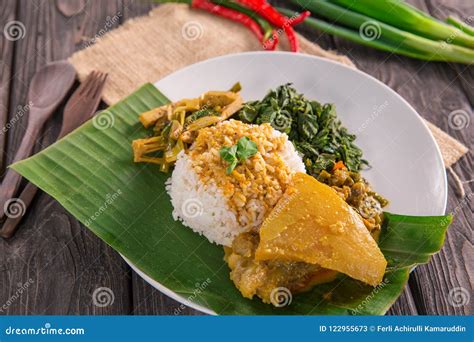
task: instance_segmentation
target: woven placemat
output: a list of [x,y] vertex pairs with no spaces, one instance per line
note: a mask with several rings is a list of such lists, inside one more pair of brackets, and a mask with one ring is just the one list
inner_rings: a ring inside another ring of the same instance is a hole
[[[246,28],[231,21],[196,10],[191,10],[186,4],[164,4],[150,12],[148,16],[131,19],[118,28],[98,37],[96,43],[72,55],[69,61],[75,66],[81,82],[91,70],[100,70],[109,74],[102,97],[106,103],[112,104],[131,93],[144,83],[156,81],[171,73],[188,65],[217,56],[240,52],[262,50],[261,45]],[[430,123],[427,123],[440,148],[446,167],[450,167],[454,163],[468,151],[465,146]],[[299,35],[301,52],[327,58],[355,68],[350,58],[325,50]],[[283,50],[288,50],[287,42],[283,39],[280,45]]]

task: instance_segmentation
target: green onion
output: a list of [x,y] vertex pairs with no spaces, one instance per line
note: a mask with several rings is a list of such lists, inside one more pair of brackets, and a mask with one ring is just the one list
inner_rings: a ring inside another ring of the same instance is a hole
[[397,0],[330,0],[330,2],[338,4],[350,10],[366,15],[372,19],[385,23],[397,28],[434,40],[450,41],[454,44],[464,46],[470,48],[474,48],[474,38],[455,27],[446,24],[432,17],[403,1]]
[[[362,45],[372,47],[380,50],[394,53],[422,60],[440,61],[440,59],[436,59],[435,56],[430,56],[422,52],[416,52],[412,51],[385,43],[379,40],[366,40],[361,37],[359,33],[352,30],[330,24],[324,21],[309,17],[303,22],[313,28],[318,29],[324,32],[338,36]],[[277,8],[280,12],[290,17],[295,14],[294,12],[283,8]]]
[[474,37],[474,27],[473,27],[458,19],[452,16],[448,16],[446,20],[447,23],[461,30],[465,33],[469,35]]
[[[377,39],[380,46],[386,45],[384,49],[392,52],[399,53],[430,61],[438,61],[455,62],[469,64],[474,64],[474,50],[444,42],[434,41],[399,29],[373,19],[364,15],[353,12],[341,7],[323,0],[291,0],[295,3],[302,7],[345,26],[352,28],[357,29],[360,36],[359,42],[363,40],[373,44]],[[337,35],[347,34],[342,27],[333,26],[331,33]],[[313,21],[306,19],[306,22],[315,27],[318,24]],[[376,43],[371,45],[375,47]]]

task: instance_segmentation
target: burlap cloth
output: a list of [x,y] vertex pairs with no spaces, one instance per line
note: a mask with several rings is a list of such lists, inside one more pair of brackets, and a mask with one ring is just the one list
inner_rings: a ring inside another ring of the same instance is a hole
[[[102,97],[106,103],[113,104],[129,94],[145,82],[154,82],[175,71],[193,63],[221,55],[240,52],[262,50],[261,45],[248,29],[231,21],[196,10],[190,10],[186,4],[164,4],[153,10],[146,16],[129,20],[120,27],[109,32],[101,31],[102,35],[95,37],[96,43],[72,55],[69,60],[75,67],[81,81],[94,69],[109,73]],[[449,167],[468,151],[465,146],[442,131],[431,123],[427,122],[440,148],[446,167]],[[350,58],[325,50],[299,35],[301,52],[327,58],[355,68]],[[280,44],[282,49],[288,50],[287,43],[284,39]]]

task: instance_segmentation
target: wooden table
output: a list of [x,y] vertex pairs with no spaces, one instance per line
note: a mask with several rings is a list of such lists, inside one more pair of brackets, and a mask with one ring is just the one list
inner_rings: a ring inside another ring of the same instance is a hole
[[[22,222],[19,232],[11,241],[0,240],[0,314],[18,315],[35,314],[135,314],[139,315],[170,314],[196,315],[200,313],[190,309],[179,310],[180,305],[150,286],[130,269],[118,254],[80,224],[48,195],[40,192]],[[82,48],[116,15],[120,18],[111,26],[117,26],[132,17],[145,14],[154,6],[142,1],[124,0],[88,1],[81,13],[71,17],[64,16],[53,1],[1,0],[0,5],[0,29],[13,19],[24,23],[26,30],[24,38],[14,41],[7,40],[4,35],[0,36],[0,125],[4,126],[26,103],[28,85],[35,72],[47,62],[68,58],[74,51]],[[436,63],[426,63],[361,47],[310,29],[298,29],[306,36],[327,49],[333,49],[349,56],[359,68],[379,79],[400,94],[423,116],[468,146],[472,143],[474,130],[470,127],[460,130],[452,130],[448,125],[448,114],[455,110],[463,110],[471,115],[474,101],[474,68],[465,66]],[[442,251],[428,264],[417,268],[412,274],[406,290],[388,313],[406,315],[473,314],[473,298],[467,306],[455,307],[448,303],[448,293],[452,289],[460,286],[473,293],[474,259],[472,224],[472,202],[462,202],[455,192],[453,177],[448,174],[449,186],[448,211],[457,211]],[[432,15],[443,18],[450,12],[465,17],[474,16],[474,2],[466,0],[411,1]],[[21,141],[27,121],[27,115],[23,115],[6,133],[0,135],[0,145],[4,152],[1,165],[2,172],[10,162]],[[37,149],[54,141],[61,123],[61,109],[47,125]],[[114,303],[101,308],[93,304],[92,294],[98,287],[108,287],[114,292]],[[472,179],[473,156],[471,152],[452,167],[462,180]],[[473,184],[466,184],[466,194],[472,194]]]

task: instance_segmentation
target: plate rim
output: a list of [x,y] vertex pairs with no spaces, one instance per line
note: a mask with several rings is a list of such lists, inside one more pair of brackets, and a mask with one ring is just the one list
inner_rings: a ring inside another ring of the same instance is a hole
[[[201,61],[192,64],[175,71],[152,84],[156,87],[157,83],[164,81],[173,76],[179,73],[184,73],[188,70],[199,65],[204,65],[215,61],[239,56],[274,55],[290,55],[296,58],[306,58],[316,60],[319,62],[331,64],[351,72],[358,74],[363,77],[370,79],[393,94],[409,108],[417,119],[434,144],[436,152],[436,156],[444,171],[442,178],[442,185],[444,193],[442,213],[437,214],[441,215],[445,214],[447,205],[447,195],[448,193],[446,167],[443,160],[440,148],[427,124],[423,118],[413,107],[410,103],[394,90],[384,83],[373,76],[368,74],[363,71],[335,61],[326,58],[304,53],[296,53],[284,51],[251,51],[247,52],[243,52],[228,54],[211,58]],[[200,305],[189,300],[176,293],[150,277],[142,271],[123,255],[119,253],[126,263],[142,278],[149,284],[162,293],[180,303],[203,313],[211,315],[218,315],[215,311]]]

